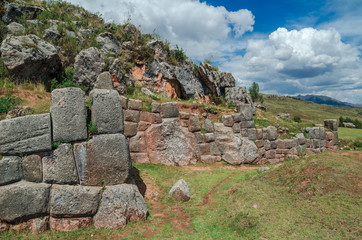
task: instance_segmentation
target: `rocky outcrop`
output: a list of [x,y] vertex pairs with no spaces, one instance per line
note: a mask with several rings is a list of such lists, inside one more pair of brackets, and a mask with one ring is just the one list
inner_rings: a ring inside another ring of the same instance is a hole
[[46,85],[50,86],[50,80],[54,78],[59,78],[60,76],[62,65],[58,54],[58,50],[51,44],[34,35],[27,35],[25,36],[9,36],[2,42],[0,50],[1,52],[1,57],[10,74],[18,79],[25,80],[43,81]]
[[106,55],[107,54],[115,55],[117,56],[121,54],[121,48],[120,43],[114,35],[108,32],[106,32],[101,34],[96,38],[96,41],[101,44],[101,52]]
[[17,18],[21,17],[25,15],[27,19],[36,19],[37,15],[44,10],[43,8],[35,6],[23,5],[24,4],[12,3],[4,2],[5,13],[4,14],[2,18],[2,21],[7,24],[14,21],[17,21]]
[[105,61],[100,51],[94,47],[82,50],[75,58],[73,82],[79,85],[85,86],[89,88],[93,87],[96,81],[98,76],[102,73],[105,67]]

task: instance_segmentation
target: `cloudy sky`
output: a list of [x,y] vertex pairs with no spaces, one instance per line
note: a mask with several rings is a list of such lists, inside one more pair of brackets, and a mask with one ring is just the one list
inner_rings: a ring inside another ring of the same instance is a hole
[[285,95],[308,94],[318,94],[325,95],[353,103],[362,103],[362,0],[281,0],[277,1],[263,0],[208,0],[204,1],[190,0],[67,0],[94,12],[99,12],[108,21],[123,23],[129,20],[142,29],[146,33],[158,33],[161,38],[181,47],[186,50],[187,55],[196,62],[203,61],[209,59],[222,70],[233,73],[239,85],[249,87],[253,81],[258,82],[260,86],[261,92]]

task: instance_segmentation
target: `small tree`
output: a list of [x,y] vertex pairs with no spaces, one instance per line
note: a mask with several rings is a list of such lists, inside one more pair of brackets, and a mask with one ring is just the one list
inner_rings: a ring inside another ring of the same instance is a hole
[[260,94],[259,93],[259,87],[258,83],[254,82],[253,82],[251,87],[249,87],[249,92],[253,101],[254,102],[258,102],[263,103],[264,100],[262,95]]

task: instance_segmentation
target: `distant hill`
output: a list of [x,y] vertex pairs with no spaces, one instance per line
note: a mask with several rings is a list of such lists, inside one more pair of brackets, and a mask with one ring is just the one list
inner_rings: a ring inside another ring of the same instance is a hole
[[333,98],[327,96],[317,95],[309,95],[301,96],[303,95],[299,95],[294,97],[306,101],[310,101],[318,104],[322,104],[334,106],[345,107],[358,108],[362,108],[362,104],[352,104],[347,102],[343,102]]

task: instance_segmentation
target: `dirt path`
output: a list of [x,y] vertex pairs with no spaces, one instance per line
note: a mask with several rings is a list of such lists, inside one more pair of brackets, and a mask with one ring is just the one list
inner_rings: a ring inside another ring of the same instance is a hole
[[238,172],[234,172],[232,173],[228,176],[225,178],[221,180],[214,186],[212,188],[203,198],[203,202],[199,204],[195,205],[198,206],[204,206],[210,203],[211,203],[211,199],[213,195],[216,191],[218,187],[220,187],[221,184],[225,182],[229,179]]

